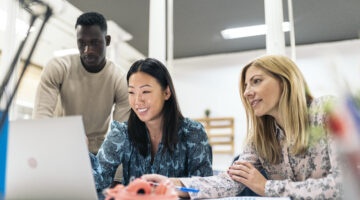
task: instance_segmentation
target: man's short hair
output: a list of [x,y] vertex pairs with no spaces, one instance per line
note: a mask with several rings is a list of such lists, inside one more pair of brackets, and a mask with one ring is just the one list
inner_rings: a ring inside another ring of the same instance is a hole
[[102,31],[106,33],[107,31],[107,23],[105,18],[102,14],[95,12],[87,12],[85,13],[84,13],[78,17],[75,25],[75,29],[78,25],[87,26],[98,25]]

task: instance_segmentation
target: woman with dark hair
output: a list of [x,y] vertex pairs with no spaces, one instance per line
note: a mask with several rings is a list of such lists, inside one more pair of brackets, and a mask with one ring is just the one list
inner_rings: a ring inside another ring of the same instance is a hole
[[97,155],[90,154],[96,186],[98,190],[108,187],[112,182],[117,166],[123,164],[123,180],[122,184],[126,185],[130,182],[132,178],[140,177],[144,174],[155,173],[173,177],[209,176],[212,175],[212,154],[211,150],[204,127],[198,122],[183,117],[179,107],[171,77],[167,69],[162,63],[155,59],[148,58],[143,60],[139,60],[134,63],[129,70],[127,75],[128,91],[129,95],[128,97],[131,110],[128,122],[123,122],[113,121],[111,125],[111,130],[107,135]]

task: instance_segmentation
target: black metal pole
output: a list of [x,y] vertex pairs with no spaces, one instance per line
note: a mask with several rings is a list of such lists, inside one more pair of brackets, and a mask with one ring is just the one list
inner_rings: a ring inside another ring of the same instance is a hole
[[[33,43],[30,51],[25,62],[22,70],[18,80],[17,81],[15,87],[10,96],[10,97],[6,103],[6,105],[5,109],[1,114],[0,124],[0,128],[2,129],[11,104],[19,86],[27,68],[30,63],[31,58],[33,53],[35,49],[41,34],[49,18],[50,18],[52,14],[52,10],[47,4],[46,6],[46,11],[44,15],[44,19],[39,31]],[[25,44],[29,35],[31,27],[34,23],[38,16],[33,13],[31,13],[32,15],[30,25],[26,36],[21,44],[18,49],[17,53],[14,57],[13,61],[6,76],[7,76],[2,85],[1,84],[1,89],[0,100],[0,102],[3,95],[3,94],[13,72],[21,52],[22,51]]]

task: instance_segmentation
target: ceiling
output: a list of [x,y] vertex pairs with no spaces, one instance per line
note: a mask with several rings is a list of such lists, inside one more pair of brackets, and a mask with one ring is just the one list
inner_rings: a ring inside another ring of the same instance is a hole
[[[198,56],[245,51],[265,48],[265,36],[256,36],[239,39],[225,40],[221,37],[220,31],[223,29],[244,26],[265,24],[264,7],[264,0],[174,0],[174,58],[180,58]],[[358,39],[360,34],[360,0],[292,0],[295,32],[295,40],[297,45],[353,39]],[[134,37],[128,43],[143,54],[148,56],[149,0],[67,0],[82,11],[95,11],[103,13],[107,19],[114,21]],[[288,21],[287,0],[283,0],[284,16],[284,20]],[[287,46],[289,44],[289,33],[285,34]]]

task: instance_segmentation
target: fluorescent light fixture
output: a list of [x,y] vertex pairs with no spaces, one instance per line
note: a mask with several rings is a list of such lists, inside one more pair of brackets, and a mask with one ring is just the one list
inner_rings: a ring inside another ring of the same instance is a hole
[[73,48],[71,49],[66,49],[54,51],[53,55],[56,57],[59,57],[67,55],[75,54],[79,54],[79,50],[77,48]]
[[[226,29],[221,31],[221,34],[224,39],[233,39],[238,38],[255,36],[260,35],[265,35],[266,33],[266,26],[265,24],[263,25],[259,25],[242,27],[236,28]],[[289,22],[283,22],[283,31],[286,32],[290,30],[290,27]]]

